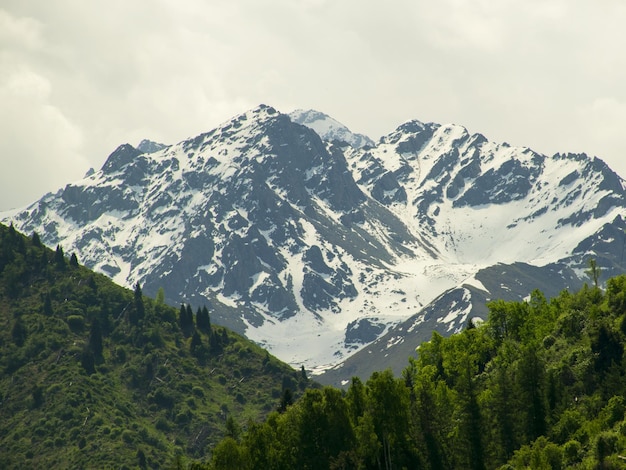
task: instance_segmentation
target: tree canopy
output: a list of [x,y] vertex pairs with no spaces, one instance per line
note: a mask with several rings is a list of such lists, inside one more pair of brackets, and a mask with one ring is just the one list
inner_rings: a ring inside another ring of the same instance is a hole
[[389,370],[374,373],[365,383],[355,377],[345,393],[330,388],[311,390],[281,413],[275,412],[263,423],[249,423],[244,433],[215,447],[207,469],[224,469],[236,459],[238,469],[282,468],[325,469],[396,469],[409,468],[442,469],[528,468],[535,469],[590,468],[623,468],[626,445],[626,368],[624,359],[626,276],[609,279],[605,293],[595,286],[585,286],[577,293],[564,292],[549,301],[537,290],[524,302],[491,301],[488,321],[446,338],[434,332],[430,341],[418,346],[418,359],[411,359],[401,377],[394,377]]

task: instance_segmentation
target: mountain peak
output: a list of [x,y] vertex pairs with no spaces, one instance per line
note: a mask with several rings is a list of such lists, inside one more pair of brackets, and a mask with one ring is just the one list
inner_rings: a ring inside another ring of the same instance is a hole
[[[140,281],[146,293],[156,293],[161,285],[172,302],[212,303],[216,320],[267,346],[293,364],[320,367],[337,363],[342,357],[416,312],[422,311],[441,293],[453,289],[457,305],[468,296],[460,286],[480,269],[500,263],[520,262],[538,265],[563,262],[583,273],[585,263],[573,249],[626,210],[623,182],[597,161],[581,156],[544,157],[526,148],[508,147],[467,131],[464,126],[408,121],[370,147],[360,147],[365,141],[328,115],[314,110],[298,110],[286,115],[269,106],[260,104],[207,132],[148,155],[154,144],[145,140],[136,148],[127,144],[118,147],[107,160],[102,171],[83,182],[72,184],[18,214],[7,215],[21,231],[42,233],[43,242],[75,251],[85,263],[128,286]],[[615,240],[603,266],[622,266],[623,239],[611,235],[593,238],[590,250]],[[467,312],[432,319],[447,332],[461,327]],[[509,279],[520,278],[516,270]]]
[[306,110],[298,109],[289,114],[289,116],[293,122],[303,125],[312,129],[324,140],[329,141],[337,140],[346,142],[355,148],[361,148],[367,146],[373,146],[374,142],[368,137],[362,134],[354,133],[343,124],[326,114],[312,109]]
[[143,139],[136,148],[143,153],[149,154],[154,153],[163,149],[167,147],[167,145],[146,139]]
[[117,171],[129,163],[133,161],[134,158],[143,153],[143,152],[127,143],[119,146],[110,154],[102,168],[103,172],[108,173]]

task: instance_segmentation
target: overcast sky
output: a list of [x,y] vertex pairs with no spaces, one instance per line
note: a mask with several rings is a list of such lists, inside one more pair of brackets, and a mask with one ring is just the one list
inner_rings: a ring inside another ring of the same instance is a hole
[[409,119],[460,124],[495,141],[530,147],[541,153],[582,152],[601,157],[622,176],[626,176],[626,3],[622,0],[387,0],[110,0],[103,2],[79,0],[3,0],[0,6],[0,211],[25,205],[81,177],[91,166],[99,170],[108,155],[121,143],[137,144],[144,138],[171,144],[212,129],[222,122],[263,102],[285,113],[298,108],[315,108],[334,117],[356,132],[364,133],[376,140]]

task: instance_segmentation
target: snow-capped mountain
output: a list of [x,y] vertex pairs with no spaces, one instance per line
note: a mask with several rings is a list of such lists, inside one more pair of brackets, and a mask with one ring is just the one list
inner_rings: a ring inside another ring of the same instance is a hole
[[541,155],[529,149],[494,143],[459,126],[407,122],[375,144],[363,141],[331,118],[313,111],[282,114],[270,107],[261,106],[236,117],[209,132],[171,146],[144,141],[137,148],[123,144],[110,155],[101,169],[22,210],[3,214],[0,218],[26,233],[37,231],[47,245],[61,244],[66,252],[76,252],[82,262],[112,277],[118,283],[131,286],[140,281],[144,292],[153,295],[162,286],[170,303],[186,302],[211,307],[213,321],[229,326],[265,346],[282,359],[318,373],[335,366],[370,343],[353,361],[319,378],[339,384],[352,369],[363,375],[362,363],[391,363],[429,337],[433,328],[448,334],[465,326],[469,317],[484,317],[486,298],[525,298],[535,287],[554,294],[564,287],[579,288],[588,257],[593,255],[609,274],[623,269],[625,199],[624,182],[600,160],[582,155]]
[[374,141],[365,135],[354,133],[344,125],[326,114],[313,110],[297,110],[289,113],[289,117],[293,122],[304,125],[312,129],[324,140],[330,142],[336,141],[345,142],[355,148],[359,149],[368,146],[374,146]]

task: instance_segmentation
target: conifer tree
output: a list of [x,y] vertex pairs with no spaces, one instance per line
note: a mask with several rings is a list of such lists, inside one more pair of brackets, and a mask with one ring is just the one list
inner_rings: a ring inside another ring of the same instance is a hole
[[194,327],[194,318],[192,309],[190,304],[188,304],[186,308],[186,322],[191,331]]
[[136,283],[134,294],[134,307],[129,316],[130,324],[136,325],[144,318],[145,314],[145,308],[143,302],[143,297],[141,289],[139,282]]
[[199,330],[206,333],[209,333],[211,328],[209,312],[205,305],[203,308],[198,308],[196,315],[196,325]]
[[186,305],[182,304],[180,309],[179,316],[179,325],[183,334],[187,337],[191,335],[194,329],[193,317],[193,313],[190,305],[184,306]]
[[37,232],[33,232],[31,239],[32,241],[33,246],[38,247],[38,248],[42,246],[42,243],[40,237]]
[[179,314],[178,319],[180,329],[184,332],[186,329],[186,311],[185,306],[186,305],[182,304],[179,310]]
[[206,358],[206,352],[207,352],[206,348],[202,343],[202,339],[197,331],[194,331],[191,337],[191,343],[189,347],[190,354],[201,361]]
[[58,268],[63,269],[66,267],[66,263],[64,253],[62,248],[61,245],[57,245],[54,258],[55,264]]

